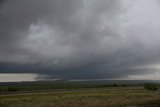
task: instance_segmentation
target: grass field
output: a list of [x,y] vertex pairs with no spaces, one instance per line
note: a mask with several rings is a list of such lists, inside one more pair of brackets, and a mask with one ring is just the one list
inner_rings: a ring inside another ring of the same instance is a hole
[[79,89],[74,89],[62,90],[56,91],[56,90],[48,92],[37,92],[10,94],[4,94],[0,95],[0,107],[135,107],[139,106],[150,107],[160,107],[160,90],[158,90],[154,92],[145,90],[142,86],[126,86],[124,87],[113,87],[99,88]]

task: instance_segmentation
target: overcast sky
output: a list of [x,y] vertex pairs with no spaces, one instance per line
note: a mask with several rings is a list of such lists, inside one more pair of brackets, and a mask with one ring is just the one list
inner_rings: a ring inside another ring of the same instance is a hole
[[[129,77],[143,79],[144,75],[151,75],[154,80],[154,74],[157,80],[160,76],[160,4],[160,0],[0,0],[0,74],[9,73],[30,73],[27,75],[36,74],[41,74],[35,78],[38,79],[44,78],[77,79],[104,79],[127,78]],[[47,76],[41,76],[43,75],[49,75]]]

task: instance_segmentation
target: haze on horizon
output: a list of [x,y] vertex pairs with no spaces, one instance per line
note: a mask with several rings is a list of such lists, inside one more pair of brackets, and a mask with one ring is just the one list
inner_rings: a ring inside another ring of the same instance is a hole
[[[13,81],[10,77],[20,80],[25,76],[25,80],[46,79],[114,79],[122,79],[126,78],[133,79],[160,79],[160,4],[160,0],[28,0],[0,0],[0,77],[0,81],[5,81],[6,77],[5,76],[9,77],[9,81]],[[20,74],[23,75],[16,76]]]

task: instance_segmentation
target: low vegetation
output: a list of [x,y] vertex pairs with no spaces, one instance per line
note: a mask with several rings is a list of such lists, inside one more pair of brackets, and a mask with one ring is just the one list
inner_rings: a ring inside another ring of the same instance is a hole
[[158,90],[158,88],[157,84],[151,83],[146,83],[145,85],[144,83],[144,88],[147,90],[154,91]]
[[124,87],[113,87],[100,89],[102,88],[97,89],[93,89],[85,90],[87,89],[76,90],[66,91],[52,92],[48,92],[28,93],[15,94],[7,95],[1,95],[0,98],[1,99],[0,102],[1,107],[121,107],[133,105],[137,105],[155,104],[160,105],[160,91],[156,91],[156,93],[151,92],[146,90],[142,87],[139,86],[135,87],[131,86],[128,86]]
[[[125,86],[118,84],[113,84],[109,85],[105,84],[98,84],[92,83],[94,84],[84,83],[79,83],[78,82],[79,86],[75,83],[64,82],[57,84],[53,86],[58,86],[52,89],[54,90],[39,91],[35,91],[35,92],[31,91],[27,91],[27,93],[22,91],[16,91],[19,90],[26,90],[26,89],[25,85],[22,85],[15,87],[8,86],[8,92],[12,92],[10,93],[5,93],[1,91],[0,100],[0,107],[126,107],[130,106],[139,107],[146,105],[151,105],[148,107],[160,107],[160,90],[154,91],[156,92],[150,91],[149,91],[144,88],[147,85],[141,86],[131,86],[125,85]],[[50,89],[52,88],[47,88],[47,84],[45,88]],[[39,86],[34,84],[32,86]],[[34,88],[32,87],[31,90],[35,89],[35,87]],[[31,87],[31,85],[27,86]],[[7,87],[7,86],[7,85],[4,86]]]

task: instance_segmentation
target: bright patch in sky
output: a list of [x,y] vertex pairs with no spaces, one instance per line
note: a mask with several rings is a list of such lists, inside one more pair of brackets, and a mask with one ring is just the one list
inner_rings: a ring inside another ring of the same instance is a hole
[[160,73],[156,72],[158,73],[151,74],[137,75],[127,76],[129,77],[125,79],[134,80],[159,80],[160,78]]
[[29,74],[25,73],[17,74],[18,73],[13,74],[9,73],[4,73],[6,74],[0,74],[0,82],[15,82],[28,81],[35,81],[37,76],[39,75],[36,74]]

